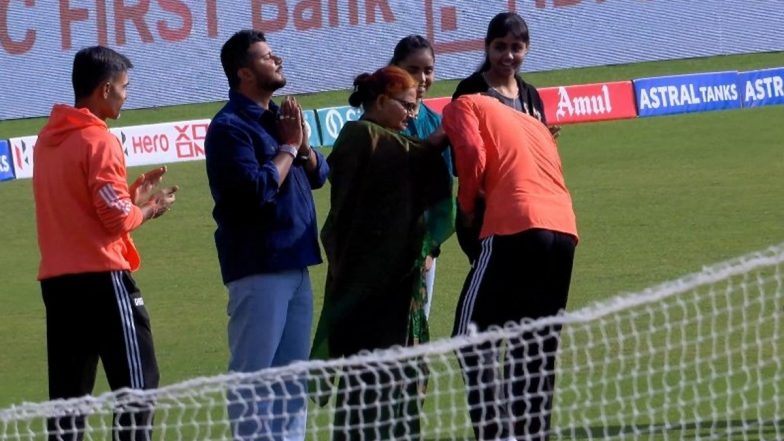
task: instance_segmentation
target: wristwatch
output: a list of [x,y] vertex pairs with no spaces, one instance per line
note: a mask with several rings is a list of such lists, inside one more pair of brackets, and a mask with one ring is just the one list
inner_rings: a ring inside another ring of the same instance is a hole
[[298,149],[297,147],[290,144],[283,144],[278,147],[278,152],[281,152],[286,153],[290,155],[295,159],[297,158],[298,154]]
[[297,159],[303,162],[307,162],[309,159],[311,155],[312,150],[310,147],[307,149],[307,153],[304,154],[298,153]]

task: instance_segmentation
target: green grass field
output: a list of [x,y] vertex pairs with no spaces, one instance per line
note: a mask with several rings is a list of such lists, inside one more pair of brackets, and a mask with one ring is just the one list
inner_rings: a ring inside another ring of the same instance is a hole
[[[701,266],[784,241],[784,105],[764,108],[564,126],[559,142],[566,178],[574,199],[581,239],[576,258],[568,308],[573,310],[623,292],[630,292],[698,270]],[[226,291],[221,284],[212,235],[214,227],[203,161],[170,165],[166,182],[181,185],[177,204],[170,214],[141,228],[134,236],[144,261],[136,277],[150,311],[163,384],[170,384],[194,377],[223,373],[226,367]],[[47,393],[43,305],[35,277],[38,260],[30,179],[0,184],[0,287],[0,408],[24,401],[44,401]],[[536,73],[525,77],[538,86],[561,85],[680,73],[751,69],[784,66],[784,52]],[[457,297],[468,267],[453,238],[446,244],[439,262],[431,334],[436,338],[446,337],[451,329]],[[127,111],[119,122],[124,125],[211,117],[221,103]],[[44,119],[0,121],[0,139],[36,133]],[[299,97],[305,109],[346,103],[346,91]],[[311,268],[318,313],[322,299],[325,265]],[[320,222],[327,216],[329,188],[315,192]],[[435,84],[432,96],[450,95],[456,82],[445,81]],[[96,392],[106,391],[105,380],[99,378]],[[130,170],[131,177],[144,171],[144,167]]]

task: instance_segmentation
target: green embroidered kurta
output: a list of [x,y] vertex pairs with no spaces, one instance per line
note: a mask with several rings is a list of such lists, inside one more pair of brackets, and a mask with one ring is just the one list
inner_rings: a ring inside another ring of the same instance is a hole
[[[426,258],[453,234],[454,230],[456,211],[455,198],[447,198],[437,202],[429,207],[425,214],[426,229],[418,264],[421,269],[420,282],[413,295],[412,299],[409,324],[409,344],[416,344],[429,341],[429,326],[424,311],[427,299],[424,263]],[[421,102],[417,116],[411,119],[403,133],[418,139],[426,139],[441,126],[441,116]],[[453,184],[451,165],[452,161],[450,149],[443,149],[442,157],[449,172],[448,176],[450,188]]]
[[[361,351],[407,344],[427,340],[427,328],[421,308],[423,297],[413,302],[421,286],[421,270],[427,225],[424,212],[452,200],[450,175],[440,152],[414,139],[386,129],[370,121],[348,122],[342,130],[329,157],[331,192],[331,207],[321,234],[328,262],[328,268],[324,304],[314,340],[312,356],[321,359],[352,355]],[[438,236],[428,239],[437,243]]]

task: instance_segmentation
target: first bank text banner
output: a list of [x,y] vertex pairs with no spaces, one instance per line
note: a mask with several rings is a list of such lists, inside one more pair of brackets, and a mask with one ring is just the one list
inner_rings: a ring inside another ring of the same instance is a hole
[[[525,72],[724,54],[784,50],[784,11],[779,0],[665,0],[629,1],[611,0],[287,0],[0,0],[0,70],[2,77],[0,120],[47,115],[53,103],[73,102],[70,78],[73,56],[80,48],[101,44],[127,55],[133,62],[127,109],[221,101],[228,98],[228,86],[220,61],[220,46],[237,31],[251,28],[263,31],[273,51],[282,57],[287,83],[277,94],[293,94],[350,88],[356,75],[387,65],[396,43],[405,36],[419,33],[432,41],[437,53],[436,79],[462,78],[476,70],[483,60],[484,37],[489,20],[498,12],[515,10],[527,20],[533,41],[523,68]],[[656,44],[657,35],[666,35],[666,44]],[[31,94],[31,79],[36,87]]]

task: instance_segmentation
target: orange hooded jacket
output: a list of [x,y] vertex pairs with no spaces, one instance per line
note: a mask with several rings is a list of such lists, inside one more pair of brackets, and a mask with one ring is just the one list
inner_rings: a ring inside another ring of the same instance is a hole
[[38,276],[39,280],[62,275],[120,270],[137,270],[140,264],[140,258],[129,233],[143,223],[142,211],[131,201],[127,182],[124,156],[120,142],[108,129],[106,123],[87,110],[60,104],[53,107],[49,120],[39,134],[34,150],[33,182],[39,247],[41,258]]

